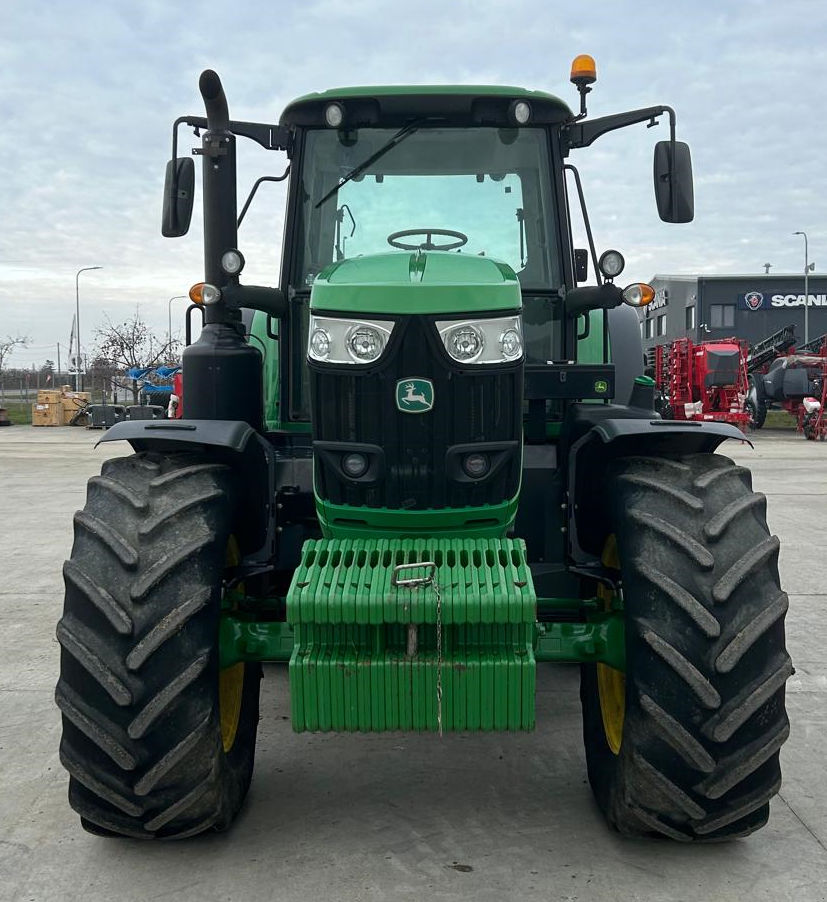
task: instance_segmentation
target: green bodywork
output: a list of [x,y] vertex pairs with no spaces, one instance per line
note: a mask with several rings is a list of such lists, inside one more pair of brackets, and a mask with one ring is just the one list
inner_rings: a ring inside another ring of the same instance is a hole
[[336,88],[300,96],[289,103],[282,114],[280,121],[283,125],[292,124],[304,107],[315,107],[330,102],[345,102],[349,99],[386,99],[392,100],[429,95],[433,97],[502,98],[527,101],[531,104],[554,112],[561,122],[574,119],[574,114],[568,105],[558,97],[547,92],[531,90],[515,86],[458,85],[391,85],[387,86],[357,86]]
[[316,496],[316,507],[322,531],[325,536],[341,538],[375,535],[377,531],[389,536],[433,535],[437,534],[462,535],[484,538],[499,537],[513,523],[519,504],[519,495],[513,499],[499,504],[471,507],[434,510],[415,510],[372,508],[363,508],[335,504]]
[[360,315],[402,312],[416,314],[468,314],[492,311],[518,311],[522,305],[520,287],[515,272],[506,264],[492,259],[447,252],[398,252],[348,259],[335,263],[323,270],[314,282],[311,295],[311,309]]

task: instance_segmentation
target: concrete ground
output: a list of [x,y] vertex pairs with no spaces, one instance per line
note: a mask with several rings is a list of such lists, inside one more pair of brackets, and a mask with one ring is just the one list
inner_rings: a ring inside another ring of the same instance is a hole
[[247,805],[232,832],[170,844],[104,840],[84,833],[66,801],[67,776],[58,762],[59,716],[52,699],[59,658],[54,629],[62,604],[61,564],[71,548],[71,514],[84,503],[85,481],[115,449],[91,447],[98,435],[78,429],[0,428],[0,799],[0,900],[171,901],[329,900],[654,900],[688,902],[827,900],[827,590],[824,586],[827,555],[827,444],[811,444],[793,433],[758,433],[754,448],[730,446],[726,452],[753,467],[756,487],[770,497],[770,526],[782,538],[781,575],[791,600],[787,636],[797,672],[787,685],[792,737],[783,749],[784,784],[767,827],[752,837],[724,845],[686,847],[666,842],[625,840],[607,831],[590,795],[581,745],[577,668],[543,666],[538,687],[538,729],[534,734],[436,737],[396,734],[372,736],[296,735],[291,732],[285,668],[269,667],[264,681],[257,767]]

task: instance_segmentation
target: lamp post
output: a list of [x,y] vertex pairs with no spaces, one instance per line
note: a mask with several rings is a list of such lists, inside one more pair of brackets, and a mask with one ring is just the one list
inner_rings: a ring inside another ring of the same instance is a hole
[[802,231],[797,231],[792,234],[803,236],[805,249],[804,284],[805,303],[804,308],[804,344],[809,344],[808,312],[809,308],[808,276],[810,271],[814,270],[814,263],[809,263],[808,258],[808,237],[806,232]]
[[187,299],[189,296],[174,296],[169,299],[168,304],[168,351],[171,351],[172,337],[171,305],[173,301],[180,299]]
[[85,271],[98,270],[104,268],[101,266],[82,267],[76,274],[76,320],[77,342],[76,361],[77,361],[75,385],[76,391],[80,391],[82,385],[80,372],[82,365],[80,330],[79,291],[79,275]]

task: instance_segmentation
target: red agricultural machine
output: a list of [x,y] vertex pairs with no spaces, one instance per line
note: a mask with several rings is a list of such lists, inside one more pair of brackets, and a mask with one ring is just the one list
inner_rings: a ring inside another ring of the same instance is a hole
[[686,338],[677,339],[668,344],[655,346],[648,362],[653,368],[660,413],[665,419],[728,422],[745,431],[749,421],[749,414],[744,410],[748,387],[747,358],[748,344],[734,337],[696,344]]
[[827,436],[827,416],[824,411],[827,400],[827,333],[803,345],[796,347],[793,327],[787,327],[750,349],[747,364],[749,375],[749,385],[745,407],[751,427],[757,429],[763,427],[769,408],[783,409],[796,418],[797,430],[809,440],[824,440]]

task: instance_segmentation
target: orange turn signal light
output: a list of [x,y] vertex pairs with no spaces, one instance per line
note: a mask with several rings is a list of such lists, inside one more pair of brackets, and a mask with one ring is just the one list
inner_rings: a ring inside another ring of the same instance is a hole
[[587,85],[597,81],[596,65],[594,58],[586,54],[576,56],[572,63],[570,77],[570,81],[575,84],[580,84]]
[[642,307],[647,305],[655,299],[655,289],[650,285],[646,283],[632,283],[623,289],[622,295],[624,302],[634,307]]
[[189,297],[192,302],[199,305],[203,303],[202,293],[205,282],[194,284],[189,290]]

